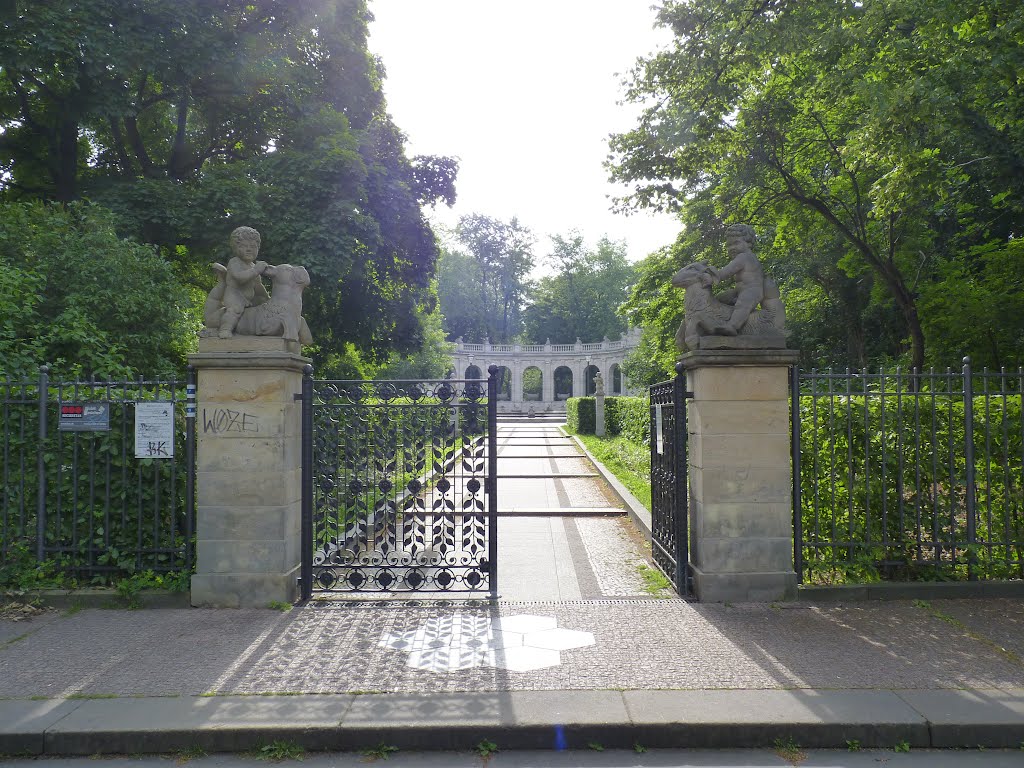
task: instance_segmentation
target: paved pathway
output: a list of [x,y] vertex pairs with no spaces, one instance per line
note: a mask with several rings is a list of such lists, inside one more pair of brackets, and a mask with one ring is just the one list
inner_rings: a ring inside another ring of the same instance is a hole
[[498,472],[499,536],[498,581],[501,598],[511,601],[571,601],[620,597],[637,598],[650,597],[638,572],[646,561],[639,536],[626,517],[622,504],[575,442],[553,423],[498,422]]

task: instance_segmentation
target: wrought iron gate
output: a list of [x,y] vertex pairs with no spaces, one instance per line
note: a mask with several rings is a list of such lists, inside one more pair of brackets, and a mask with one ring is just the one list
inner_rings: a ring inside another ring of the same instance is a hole
[[650,415],[652,518],[652,554],[655,562],[671,581],[679,594],[685,596],[691,594],[690,583],[688,545],[687,446],[687,432],[685,399],[693,395],[685,389],[685,378],[680,365],[676,365],[677,375],[672,379],[650,387]]
[[302,599],[308,599],[313,592],[352,592],[406,594],[467,592],[497,594],[496,412],[496,367],[492,366],[488,380],[344,381],[313,380],[310,368],[303,383],[303,558],[301,580]]

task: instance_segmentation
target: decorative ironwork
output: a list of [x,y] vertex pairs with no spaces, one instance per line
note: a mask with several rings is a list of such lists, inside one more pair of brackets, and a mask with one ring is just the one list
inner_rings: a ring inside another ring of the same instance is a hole
[[420,593],[425,592],[494,592],[496,588],[496,500],[495,493],[496,441],[495,376],[487,380],[381,381],[313,381],[308,373],[304,391],[305,491],[307,495],[302,592],[307,599],[312,592]]
[[687,431],[684,398],[691,396],[685,389],[685,377],[679,368],[674,379],[654,385],[650,388],[651,420],[650,424],[652,511],[652,554],[655,562],[671,581],[680,595],[690,595],[690,584],[688,560]]

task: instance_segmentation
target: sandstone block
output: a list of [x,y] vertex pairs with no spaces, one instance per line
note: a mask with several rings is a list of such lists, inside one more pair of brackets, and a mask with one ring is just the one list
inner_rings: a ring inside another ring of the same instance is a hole
[[698,368],[689,372],[694,394],[696,400],[759,401],[786,400],[789,394],[788,368],[779,366],[764,367],[756,366],[737,366],[735,367],[714,367]]
[[200,509],[205,506],[236,506],[241,508],[288,505],[301,500],[301,469],[295,469],[288,471],[275,472],[265,471],[229,471],[217,472],[201,471],[197,472],[196,479]]

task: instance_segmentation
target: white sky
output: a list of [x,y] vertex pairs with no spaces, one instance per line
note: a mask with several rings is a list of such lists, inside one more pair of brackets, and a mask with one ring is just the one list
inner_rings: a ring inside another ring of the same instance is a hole
[[436,224],[452,226],[462,214],[479,213],[505,220],[515,217],[537,235],[538,261],[548,252],[548,236],[578,229],[591,245],[603,235],[626,242],[629,258],[634,261],[673,241],[679,229],[674,217],[638,212],[629,216],[611,213],[611,197],[622,191],[609,183],[602,164],[608,153],[607,136],[634,127],[636,108],[616,105],[623,95],[621,81],[638,57],[654,51],[669,38],[665,30],[654,30],[650,0],[371,0],[370,49],[383,60],[388,77],[383,84],[390,114],[408,137],[408,154],[454,155],[461,162],[457,182],[458,202],[452,210],[441,204],[431,218]]

